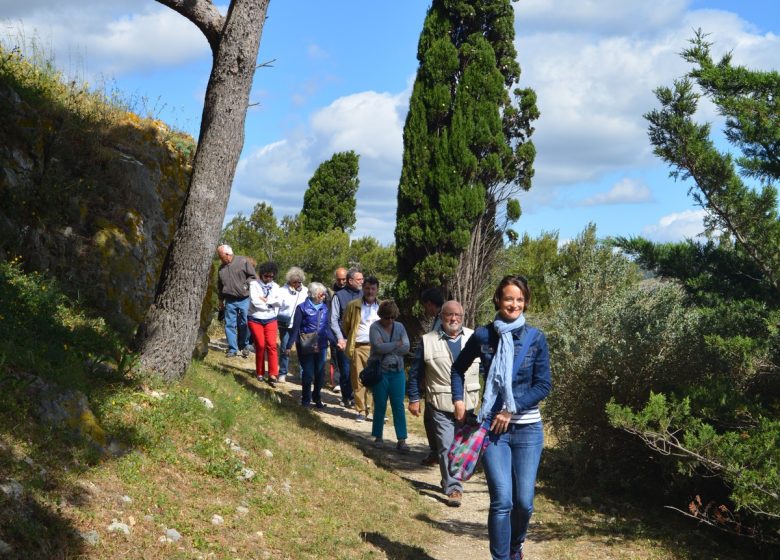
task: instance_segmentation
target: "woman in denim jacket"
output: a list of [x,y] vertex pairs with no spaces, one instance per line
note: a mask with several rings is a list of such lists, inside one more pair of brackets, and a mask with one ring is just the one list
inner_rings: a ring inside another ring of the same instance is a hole
[[493,560],[522,560],[524,543],[533,507],[535,480],[543,446],[543,432],[538,404],[551,390],[551,380],[548,345],[542,332],[525,324],[524,312],[532,297],[526,279],[520,276],[507,276],[502,279],[494,294],[493,301],[497,313],[493,323],[476,329],[450,370],[455,419],[463,422],[465,415],[463,395],[464,374],[475,358],[480,356],[486,376],[483,400],[477,420],[490,424],[489,443],[483,454],[482,459],[490,496],[488,523],[490,550]]

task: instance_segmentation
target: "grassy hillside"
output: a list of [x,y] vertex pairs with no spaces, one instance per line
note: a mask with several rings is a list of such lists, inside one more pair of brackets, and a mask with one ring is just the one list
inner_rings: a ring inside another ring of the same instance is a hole
[[[133,361],[122,354],[102,320],[88,316],[40,275],[23,275],[15,265],[0,264],[0,444],[0,469],[5,489],[18,481],[22,493],[0,492],[0,537],[18,558],[197,558],[213,553],[218,558],[374,558],[377,550],[366,540],[375,533],[391,542],[402,543],[410,558],[419,557],[418,545],[428,538],[427,526],[415,518],[428,516],[428,507],[409,485],[370,462],[350,442],[303,409],[283,403],[272,392],[257,388],[242,372],[195,363],[179,386],[162,386],[123,373],[119,367]],[[117,454],[99,452],[93,438],[75,435],[84,425],[51,424],[42,419],[31,372],[45,383],[55,383],[62,391],[77,387],[87,396],[98,425],[121,442]],[[129,534],[111,532],[108,528],[114,521],[128,525]],[[159,542],[173,528],[182,536],[177,542]],[[208,398],[214,405],[210,410],[198,397]]]

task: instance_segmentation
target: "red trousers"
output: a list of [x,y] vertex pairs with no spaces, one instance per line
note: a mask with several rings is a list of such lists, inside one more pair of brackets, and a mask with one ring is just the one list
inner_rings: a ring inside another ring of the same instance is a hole
[[248,325],[253,341],[255,349],[256,365],[256,373],[259,378],[265,376],[265,359],[267,351],[268,371],[270,378],[275,380],[278,376],[279,369],[277,343],[278,332],[277,321],[273,320],[265,325],[250,319]]

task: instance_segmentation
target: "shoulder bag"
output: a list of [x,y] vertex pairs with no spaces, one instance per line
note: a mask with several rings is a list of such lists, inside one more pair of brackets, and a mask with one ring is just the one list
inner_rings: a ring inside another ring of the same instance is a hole
[[[366,387],[373,387],[381,380],[382,376],[381,366],[382,358],[380,357],[374,357],[369,359],[364,369],[359,372],[359,379],[361,384]],[[394,322],[391,332],[390,341],[392,341],[395,327],[395,323]]]
[[320,310],[317,308],[317,325],[315,331],[310,333],[299,333],[299,350],[301,354],[315,354],[320,351],[319,336]]

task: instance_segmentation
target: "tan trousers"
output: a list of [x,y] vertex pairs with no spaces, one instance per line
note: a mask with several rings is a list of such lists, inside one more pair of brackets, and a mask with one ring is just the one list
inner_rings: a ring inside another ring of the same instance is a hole
[[361,414],[368,415],[370,407],[369,398],[371,394],[370,390],[363,386],[359,379],[359,373],[364,369],[370,354],[370,345],[359,345],[355,347],[354,354],[350,367],[350,374],[356,411]]

